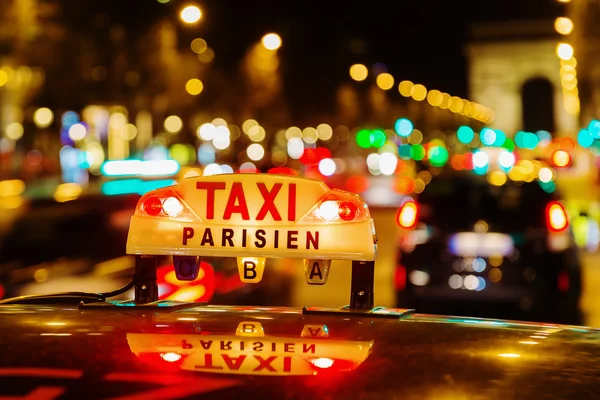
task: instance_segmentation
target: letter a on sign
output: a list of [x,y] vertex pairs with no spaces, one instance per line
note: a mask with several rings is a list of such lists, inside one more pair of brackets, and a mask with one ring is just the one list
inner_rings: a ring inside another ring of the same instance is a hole
[[266,262],[266,258],[252,257],[237,257],[238,270],[240,279],[244,283],[259,283],[262,279],[264,270]]
[[311,285],[322,285],[326,283],[328,278],[331,262],[331,260],[327,260],[305,259],[304,264],[305,275],[307,283]]
[[329,331],[327,326],[325,325],[314,325],[308,324],[303,327],[303,329],[301,333],[301,337],[329,337]]

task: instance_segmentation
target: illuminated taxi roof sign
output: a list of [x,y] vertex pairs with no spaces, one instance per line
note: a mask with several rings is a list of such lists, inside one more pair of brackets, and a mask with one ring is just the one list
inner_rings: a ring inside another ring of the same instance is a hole
[[153,191],[142,197],[131,221],[127,245],[127,253],[141,255],[214,256],[238,257],[285,257],[311,259],[340,259],[374,261],[377,251],[374,226],[367,206],[358,195],[328,188],[323,182],[303,178],[265,174],[227,174],[186,179],[174,186]]

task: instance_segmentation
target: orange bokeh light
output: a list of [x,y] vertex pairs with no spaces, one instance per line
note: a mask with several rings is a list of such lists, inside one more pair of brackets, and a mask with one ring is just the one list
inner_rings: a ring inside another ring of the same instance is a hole
[[398,193],[402,194],[406,194],[410,193],[414,190],[415,186],[415,182],[413,178],[405,176],[403,177],[399,177],[395,180],[394,185],[394,190]]

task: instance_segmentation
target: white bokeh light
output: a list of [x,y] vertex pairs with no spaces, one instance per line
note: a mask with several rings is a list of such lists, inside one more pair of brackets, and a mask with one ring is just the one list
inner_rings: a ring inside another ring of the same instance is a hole
[[73,141],[77,141],[82,139],[86,136],[87,132],[86,128],[83,124],[77,123],[71,126],[68,131],[68,135]]
[[197,134],[200,139],[207,140],[212,140],[215,136],[216,132],[216,128],[213,124],[209,123],[205,123],[198,128],[197,133]]
[[380,168],[380,160],[381,156],[376,153],[372,153],[367,156],[366,162],[370,170],[379,170]]
[[234,172],[232,167],[226,164],[222,164],[221,167],[222,173],[232,173]]
[[253,171],[257,169],[255,164],[254,164],[251,162],[246,162],[242,164],[241,165],[239,169],[239,170],[243,172],[244,171]]
[[336,169],[336,165],[334,161],[330,158],[324,158],[319,162],[318,167],[321,174],[325,176],[330,176],[334,174]]
[[204,168],[203,175],[205,176],[209,176],[223,173],[222,168],[219,164],[213,163],[208,165]]
[[538,174],[538,177],[541,182],[546,183],[550,182],[554,179],[554,175],[552,170],[551,169],[547,167],[542,167],[544,168],[541,168]]
[[229,136],[224,136],[218,135],[220,136],[215,136],[215,137],[212,142],[214,147],[219,150],[223,150],[227,148],[230,144],[231,142]]
[[258,161],[262,159],[264,156],[265,152],[263,146],[257,143],[255,143],[248,146],[247,150],[247,154],[250,159],[254,161]]
[[480,151],[473,154],[472,161],[473,159],[473,165],[478,168],[483,168],[487,166],[488,162],[488,154],[482,151]]
[[378,169],[380,170],[382,174],[387,175],[393,175],[396,170],[398,160],[395,154],[386,152],[380,155],[379,160],[379,165]]
[[295,137],[293,137],[288,140],[287,146],[288,156],[293,159],[297,159],[301,158],[304,152],[304,144],[301,138]]
[[512,152],[506,151],[504,151],[500,153],[498,160],[500,166],[507,169],[512,168],[515,162],[515,156]]

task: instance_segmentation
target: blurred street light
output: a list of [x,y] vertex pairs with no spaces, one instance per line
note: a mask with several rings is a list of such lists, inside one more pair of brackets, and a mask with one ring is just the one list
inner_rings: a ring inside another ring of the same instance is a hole
[[362,64],[355,64],[350,67],[349,73],[352,79],[359,82],[363,81],[367,78],[368,74],[368,70],[366,66]]
[[265,35],[262,39],[262,43],[265,48],[269,50],[276,50],[281,47],[282,43],[281,37],[278,34],[274,33],[270,33]]
[[34,122],[38,128],[44,128],[48,127],[52,123],[54,118],[53,113],[49,108],[43,107],[36,110],[33,117],[34,118]]
[[392,88],[394,84],[394,79],[392,75],[388,73],[382,73],[377,76],[376,81],[378,87],[383,90],[388,90]]
[[186,91],[191,95],[196,95],[200,94],[203,90],[203,83],[199,79],[195,78],[188,80],[186,84]]
[[201,19],[202,15],[200,8],[194,5],[193,5],[185,7],[181,11],[180,16],[183,22],[190,24],[198,22]]
[[556,49],[557,56],[561,59],[564,60],[568,60],[572,58],[574,54],[574,50],[572,46],[570,44],[566,43],[559,43]]
[[571,19],[566,17],[558,17],[555,21],[554,27],[557,32],[563,35],[569,35],[573,30],[574,29],[574,25]]

